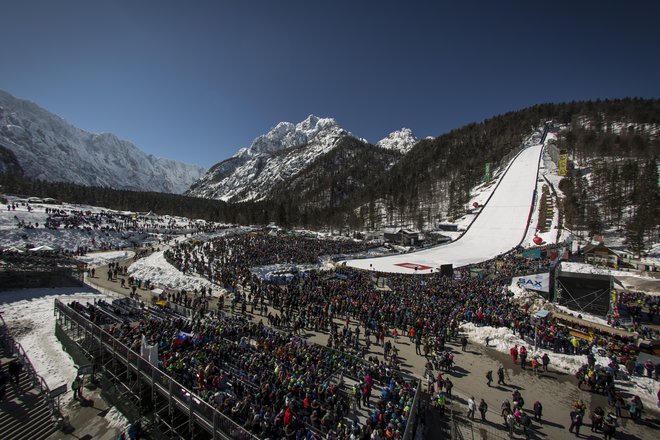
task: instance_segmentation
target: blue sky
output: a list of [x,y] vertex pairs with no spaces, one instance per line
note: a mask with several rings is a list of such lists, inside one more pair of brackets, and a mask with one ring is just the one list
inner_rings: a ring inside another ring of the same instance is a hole
[[581,1],[553,2],[511,1],[359,1],[274,0],[252,1],[21,0],[2,7],[0,88],[19,98],[31,100],[82,129],[93,132],[111,132],[151,154],[208,167],[228,157],[282,120],[298,122],[310,114],[336,118],[345,129],[374,142],[405,125],[419,137],[440,135],[465,124],[540,103],[630,96],[660,98],[660,35],[657,30],[660,2]]

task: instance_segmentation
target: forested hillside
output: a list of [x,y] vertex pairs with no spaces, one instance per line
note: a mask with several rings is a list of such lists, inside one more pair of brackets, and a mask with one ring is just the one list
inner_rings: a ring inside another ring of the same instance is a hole
[[643,119],[611,119],[604,115],[591,115],[592,120],[587,117],[574,121],[561,132],[556,146],[567,151],[573,169],[569,176],[560,182],[560,189],[565,195],[563,206],[566,227],[577,230],[584,230],[592,234],[608,229],[614,229],[624,232],[631,252],[638,253],[643,249],[645,242],[658,241],[660,211],[658,204],[660,200],[658,172],[658,160],[660,153],[660,123],[653,124]]
[[[651,124],[660,122],[660,101],[628,99],[610,101],[580,102],[561,104],[545,104],[495,117],[478,124],[471,124],[434,139],[422,141],[397,163],[393,169],[368,190],[373,194],[382,197],[384,206],[389,207],[386,222],[397,221],[413,226],[428,225],[442,217],[458,214],[470,199],[470,190],[483,181],[485,164],[489,162],[492,169],[505,165],[504,158],[508,159],[534,131],[541,131],[544,121],[551,121],[559,127],[577,125],[580,120],[592,120],[601,122],[600,126],[607,128],[608,121],[646,123]],[[654,148],[649,144],[646,155],[651,155]],[[655,155],[658,151],[656,132],[655,143]],[[628,152],[624,150],[621,154],[622,158]]]
[[[331,218],[345,223],[336,222],[337,226],[347,226],[355,229],[363,226],[357,215],[351,212],[346,213],[340,208],[357,195],[363,188],[368,187],[385,173],[403,156],[399,151],[377,147],[352,137],[344,137],[331,152],[319,158],[307,168],[293,178],[276,186],[272,192],[271,202],[276,206],[277,216],[274,220],[281,224],[299,224],[321,228],[328,225]],[[372,217],[371,224],[375,223]]]

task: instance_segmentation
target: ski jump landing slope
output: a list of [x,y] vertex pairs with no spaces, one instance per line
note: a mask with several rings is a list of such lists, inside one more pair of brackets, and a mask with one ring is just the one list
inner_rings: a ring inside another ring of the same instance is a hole
[[512,161],[490,198],[466,232],[457,240],[448,244],[412,253],[365,259],[347,260],[345,265],[356,268],[391,273],[425,273],[438,272],[442,264],[450,264],[459,267],[487,260],[506,252],[519,245],[526,233],[534,200],[542,143],[525,149]]

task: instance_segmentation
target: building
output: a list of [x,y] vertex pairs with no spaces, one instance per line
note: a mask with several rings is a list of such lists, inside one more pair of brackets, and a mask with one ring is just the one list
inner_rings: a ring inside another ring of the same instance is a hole
[[404,246],[415,246],[420,244],[422,240],[419,232],[406,229],[384,229],[384,240],[388,242]]
[[458,231],[458,226],[457,224],[449,223],[439,223],[437,229],[444,231],[451,231],[455,232]]
[[439,231],[431,231],[426,234],[425,240],[427,245],[437,245],[451,242],[452,238],[448,236],[444,235]]
[[618,268],[620,264],[619,255],[602,243],[597,244],[589,245],[582,250],[584,257],[584,261],[589,264],[596,266],[601,266],[614,268]]

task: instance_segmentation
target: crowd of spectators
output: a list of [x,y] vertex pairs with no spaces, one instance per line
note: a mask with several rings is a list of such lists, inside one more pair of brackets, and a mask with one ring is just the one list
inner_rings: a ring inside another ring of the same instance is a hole
[[373,247],[373,243],[356,241],[348,239],[315,239],[304,236],[262,231],[218,237],[205,242],[198,241],[182,242],[175,245],[166,252],[166,258],[184,273],[194,272],[226,287],[231,288],[251,277],[250,268],[273,264],[316,264],[320,262],[320,258],[361,252]]
[[[223,314],[213,319],[188,320],[175,317],[136,316],[134,322],[109,322],[103,309],[108,304],[84,305],[74,302],[70,306],[91,320],[104,326],[109,333],[134,351],[139,352],[143,344],[158,346],[159,366],[178,382],[247,430],[262,438],[305,438],[327,436],[338,438],[371,438],[374,432],[381,436],[401,437],[406,427],[416,389],[415,381],[406,380],[394,369],[374,359],[367,360],[314,344],[292,334],[275,330],[237,315]],[[357,423],[356,413],[351,408],[352,396],[340,386],[344,373],[360,379],[360,390],[371,396],[371,388],[380,390],[371,402],[364,402],[371,409],[363,423]]]
[[[331,241],[284,235],[278,236],[262,231],[216,238],[207,242],[185,242],[174,245],[165,253],[168,260],[183,272],[200,274],[234,292],[231,310],[240,305],[240,315],[218,313],[196,320],[171,319],[143,320],[136,326],[112,326],[110,332],[135,350],[139,350],[143,335],[159,350],[160,367],[169,372],[175,379],[259,437],[300,438],[314,434],[323,435],[330,433],[341,438],[400,437],[405,429],[416,386],[405,380],[398,369],[396,343],[398,337],[408,338],[415,344],[416,352],[437,368],[451,369],[450,353],[444,344],[457,336],[461,323],[511,328],[522,337],[533,334],[535,328],[528,310],[514,302],[508,289],[512,276],[547,270],[551,259],[530,260],[515,252],[479,264],[476,277],[469,267],[460,269],[452,277],[388,274],[386,283],[378,283],[373,273],[342,267],[329,272],[313,271],[305,277],[294,277],[287,285],[275,285],[253,274],[250,268],[275,263],[297,264],[318,262],[323,255],[363,251],[367,245],[346,241]],[[608,334],[597,335],[589,341],[575,338],[567,327],[548,322],[537,327],[539,346],[568,354],[592,353],[594,348],[607,346],[611,341]],[[327,347],[310,344],[298,335],[307,331],[328,333]],[[597,389],[607,392],[608,374],[615,375],[621,362],[615,358],[601,374],[604,380],[594,382]],[[352,407],[369,406],[368,416],[363,424],[353,423]],[[382,346],[385,360],[365,357],[371,343]],[[349,376],[356,382],[349,393],[338,386],[341,374]],[[267,320],[268,325],[247,321],[247,307]],[[372,390],[377,385],[381,391],[376,400],[371,401]],[[176,294],[167,298],[177,302],[188,295]],[[621,340],[623,347],[632,341]]]
[[[112,211],[95,211],[66,206],[54,206],[38,204],[33,204],[24,201],[7,204],[7,209],[14,214],[16,228],[26,231],[22,236],[29,246],[30,230],[43,229],[54,231],[63,229],[81,231],[90,236],[91,248],[103,250],[115,249],[118,245],[116,243],[118,237],[127,243],[141,243],[150,239],[153,234],[157,235],[163,240],[167,240],[172,237],[205,233],[212,234],[229,227],[228,225],[200,220],[196,221],[167,216],[157,216],[151,213],[147,215]],[[34,216],[23,216],[25,212],[31,213],[40,211],[46,214],[44,221],[35,221]],[[114,241],[115,245],[109,244]]]

